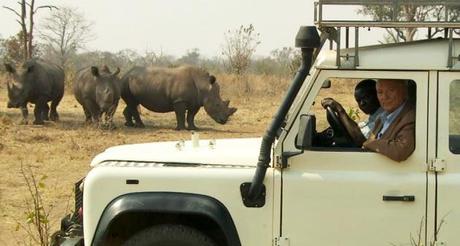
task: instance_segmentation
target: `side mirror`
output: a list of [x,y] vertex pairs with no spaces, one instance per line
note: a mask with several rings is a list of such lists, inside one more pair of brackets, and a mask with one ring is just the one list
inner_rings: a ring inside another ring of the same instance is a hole
[[331,86],[331,81],[328,79],[324,81],[321,87],[322,88],[330,88]]
[[308,115],[304,114],[300,116],[299,125],[299,130],[296,139],[295,143],[295,147],[298,149],[306,149],[310,147],[312,147],[315,129],[316,129],[316,117],[313,115]]

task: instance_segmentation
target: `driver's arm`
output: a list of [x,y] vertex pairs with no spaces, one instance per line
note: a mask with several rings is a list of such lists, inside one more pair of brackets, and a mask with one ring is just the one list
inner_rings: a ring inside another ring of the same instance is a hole
[[344,127],[345,127],[353,141],[356,146],[362,146],[362,145],[366,140],[365,136],[362,133],[359,127],[355,121],[350,118],[342,106],[332,98],[326,98],[321,101],[321,103],[324,108],[331,107],[332,110],[337,113],[338,116]]

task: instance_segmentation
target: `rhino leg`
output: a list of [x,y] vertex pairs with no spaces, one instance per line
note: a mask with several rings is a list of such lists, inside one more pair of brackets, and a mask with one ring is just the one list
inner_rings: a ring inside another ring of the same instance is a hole
[[114,104],[109,107],[109,108],[105,113],[105,118],[104,116],[105,122],[105,123],[108,129],[111,130],[115,129],[116,127],[113,122],[113,116],[116,110],[117,106],[117,104]]
[[198,107],[199,108],[195,108],[189,109],[187,111],[187,125],[188,125],[187,129],[190,130],[196,130],[197,128],[194,123],[194,120],[195,116],[198,112],[200,108]]
[[20,107],[20,108],[23,118],[21,122],[21,124],[28,124],[28,113],[27,104]]
[[125,118],[125,126],[130,127],[134,127],[132,112],[130,110],[128,106],[127,105],[123,111],[123,114]]
[[186,129],[185,126],[185,119],[186,107],[185,102],[178,102],[180,103],[175,103],[173,106],[175,112],[176,118],[177,123],[176,130],[182,130]]
[[34,109],[34,113],[35,119],[33,123],[33,124],[38,125],[43,125],[44,123],[43,114],[44,116],[44,110],[46,110],[47,106],[45,106],[47,100],[39,99],[35,105]]
[[132,114],[135,122],[134,126],[137,128],[144,128],[145,126],[140,117],[139,111],[138,111],[137,107],[133,109],[132,110]]
[[[145,126],[140,117],[139,112],[137,109],[137,106],[139,105],[129,105],[124,109],[123,114],[126,120],[125,125],[129,127],[144,128]],[[134,119],[134,123],[133,121]]]
[[83,108],[85,116],[85,123],[89,124],[89,122],[90,124],[92,120],[91,113],[87,107],[83,105]]
[[47,103],[46,103],[43,105],[44,107],[42,111],[42,119],[46,120],[44,121],[49,121],[49,113],[50,109]]
[[58,121],[59,120],[59,116],[57,112],[57,106],[59,103],[61,99],[61,98],[57,99],[56,99],[51,102],[51,109],[49,115],[50,120],[54,121]]

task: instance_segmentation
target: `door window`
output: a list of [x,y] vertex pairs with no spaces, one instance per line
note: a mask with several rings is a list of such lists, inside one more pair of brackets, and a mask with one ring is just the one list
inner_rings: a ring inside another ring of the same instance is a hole
[[460,80],[456,80],[451,82],[450,86],[449,105],[449,148],[452,153],[456,154],[460,154]]

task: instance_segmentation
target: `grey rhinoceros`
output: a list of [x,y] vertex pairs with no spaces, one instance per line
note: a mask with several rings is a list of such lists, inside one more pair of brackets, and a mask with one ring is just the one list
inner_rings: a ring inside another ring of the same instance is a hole
[[164,67],[134,67],[124,75],[121,81],[121,96],[127,105],[123,112],[126,120],[125,125],[129,127],[144,127],[137,108],[139,104],[152,111],[161,113],[174,111],[176,115],[177,125],[176,130],[185,129],[185,117],[187,120],[187,129],[191,130],[196,129],[194,122],[194,117],[202,106],[210,117],[220,124],[225,124],[230,116],[238,109],[229,107],[229,101],[223,101],[220,96],[220,88],[215,77],[204,70],[196,67],[188,66],[183,66],[175,68],[165,68]]
[[[7,106],[9,108],[20,108],[23,116],[23,123],[27,124],[28,112],[27,107],[27,103],[35,104],[34,111],[35,120],[33,124],[44,124],[44,120],[50,120],[56,121],[60,118],[56,109],[64,94],[64,73],[63,69],[57,66],[38,59],[31,59],[17,67],[10,64],[5,64],[5,68],[9,74],[9,78],[7,83],[9,100]],[[51,100],[51,110],[47,103]]]
[[[86,122],[92,122],[99,126],[107,127],[110,129],[114,128],[113,120],[113,116],[117,108],[120,97],[119,79],[117,76],[120,71],[119,67],[113,74],[105,65],[100,71],[97,66],[93,66],[80,70],[77,74],[73,89],[76,100],[82,105],[86,119]],[[103,117],[102,122],[101,117]]]

